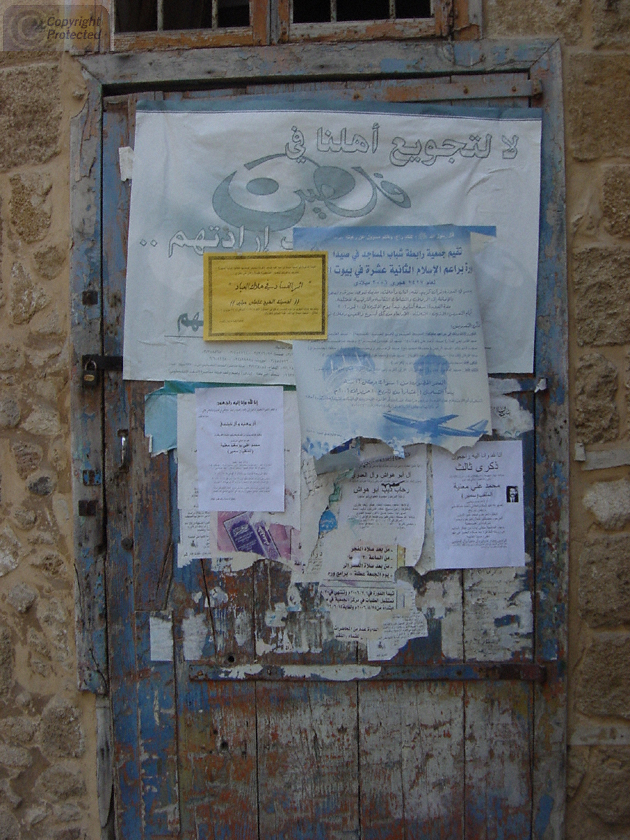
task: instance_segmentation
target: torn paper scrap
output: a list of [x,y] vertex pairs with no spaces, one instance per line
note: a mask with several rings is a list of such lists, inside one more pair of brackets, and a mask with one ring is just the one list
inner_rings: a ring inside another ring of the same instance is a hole
[[405,444],[434,443],[453,451],[471,445],[490,429],[490,409],[485,350],[471,255],[469,230],[452,226],[432,228],[315,228],[294,230],[294,244],[301,249],[329,250],[329,337],[327,342],[294,341],[294,356],[303,445],[316,459],[356,436],[383,440],[401,457]]
[[172,621],[171,617],[165,617],[161,615],[149,615],[150,651],[151,661],[173,661],[173,644]]
[[397,589],[394,577],[398,562],[396,549],[392,547],[357,543],[344,556],[338,552],[331,553],[332,560],[324,567],[319,591],[329,611],[336,638],[342,641],[363,641],[380,633],[384,617],[393,613],[397,604]]
[[293,580],[298,581],[319,581],[319,566],[314,556],[322,527],[326,529],[326,521],[330,527],[336,527],[336,519],[327,506],[334,491],[336,474],[329,472],[318,474],[312,457],[302,451],[301,456],[300,483],[300,529],[292,533],[292,543],[291,560],[293,568]]
[[145,436],[150,437],[150,451],[153,456],[167,452],[177,447],[177,394],[164,393],[161,389],[147,395],[145,399]]
[[525,565],[522,441],[480,441],[473,448],[463,450],[454,455],[437,448],[433,449],[433,478],[436,568],[477,568]]
[[410,639],[428,637],[428,622],[422,611],[418,610],[415,599],[416,595],[415,589],[409,582],[397,581],[397,608],[391,615],[383,619],[381,631],[376,638],[368,638],[367,643],[368,659],[372,661],[377,660],[388,660],[394,657],[398,652]]
[[523,434],[533,430],[534,426],[533,413],[522,407],[517,398],[506,395],[491,395],[491,407],[492,429],[499,436],[503,438],[518,438]]
[[189,564],[195,559],[212,557],[216,552],[216,539],[212,539],[217,529],[217,516],[216,512],[201,511],[195,507],[187,509],[179,510],[179,542],[177,548],[177,567],[181,568]]
[[197,457],[196,428],[196,400],[194,394],[180,394],[177,398],[177,439],[178,443],[177,456],[178,509],[183,510],[194,509],[198,508]]
[[132,180],[133,173],[134,153],[133,148],[128,146],[124,147],[119,147],[118,151],[119,157],[119,165],[121,182],[122,181]]

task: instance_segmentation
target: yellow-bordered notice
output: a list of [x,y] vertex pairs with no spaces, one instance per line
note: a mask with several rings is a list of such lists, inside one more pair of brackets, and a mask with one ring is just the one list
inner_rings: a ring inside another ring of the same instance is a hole
[[204,339],[210,341],[241,340],[314,340],[327,338],[327,254],[323,252],[289,252],[285,253],[224,254],[204,253]]

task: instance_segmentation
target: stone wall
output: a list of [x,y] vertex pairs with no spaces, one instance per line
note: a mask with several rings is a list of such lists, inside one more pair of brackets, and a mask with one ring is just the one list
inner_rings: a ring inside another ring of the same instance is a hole
[[567,837],[573,840],[619,840],[630,837],[630,482],[628,478],[630,459],[630,4],[625,0],[533,0],[488,0],[485,15],[487,36],[555,35],[563,44],[568,202],[567,206],[570,300],[571,434],[573,460],[571,478],[569,733]]
[[69,119],[83,105],[83,80],[73,60],[60,54],[0,53],[0,672],[0,839],[74,840],[99,837],[95,774],[95,698],[77,693],[74,645],[74,609],[69,437]]

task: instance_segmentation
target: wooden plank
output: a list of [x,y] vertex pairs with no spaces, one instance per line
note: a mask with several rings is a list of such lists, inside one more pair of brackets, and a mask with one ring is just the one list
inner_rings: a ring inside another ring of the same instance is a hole
[[203,583],[203,590],[214,652],[214,662],[229,667],[253,661],[256,653],[255,644],[253,585],[253,572],[251,568],[236,572],[226,572],[212,571],[210,562],[201,560]]
[[465,836],[467,840],[520,840],[531,836],[532,691],[531,686],[516,682],[495,684],[465,684]]
[[435,18],[394,20],[379,20],[343,22],[294,23],[290,25],[288,38],[289,42],[325,42],[382,41],[386,39],[407,38],[428,38],[443,34],[440,30],[444,27],[441,14]]
[[259,826],[261,840],[318,840],[359,837],[357,698],[356,686],[349,684],[315,684],[257,683],[256,687],[258,740]]
[[189,840],[258,840],[256,741],[256,702],[254,685],[241,683],[225,684],[210,683],[188,684],[181,657],[181,639],[176,638],[179,666],[178,718],[179,724],[180,782],[182,809],[181,839]]
[[300,94],[313,98],[321,97],[330,100],[330,93],[334,92],[335,100],[352,102],[377,101],[406,103],[431,102],[456,102],[471,101],[478,107],[482,102],[485,107],[496,107],[497,103],[487,101],[489,97],[501,97],[502,103],[517,100],[519,105],[527,107],[527,99],[522,99],[533,94],[535,86],[526,73],[505,73],[492,77],[484,75],[454,76],[444,76],[426,79],[403,79],[370,81],[303,83],[260,85],[247,85],[246,93],[253,95],[279,95],[288,96]]
[[149,452],[148,438],[144,436],[144,397],[159,387],[159,383],[134,383],[129,433],[129,444],[131,453],[130,468],[132,484],[134,519],[133,534],[135,610],[159,610],[165,608],[171,581],[174,558],[174,548],[171,532],[171,517],[169,501],[169,458],[167,452],[153,457]]
[[285,680],[289,682],[341,682],[379,683],[394,681],[406,682],[521,681],[543,685],[547,676],[547,667],[533,663],[513,661],[509,662],[454,662],[425,665],[400,665],[390,661],[377,664],[342,664],[324,665],[315,663],[307,664],[268,664],[250,663],[246,668],[226,665],[216,666],[193,660],[189,665],[189,678],[194,681],[272,681]]
[[108,569],[107,586],[109,659],[113,728],[113,760],[115,787],[117,837],[142,837],[140,774],[138,747],[138,690],[135,623],[133,619],[133,555],[125,546],[131,532],[131,495],[126,473],[118,471],[116,446],[117,432],[127,421],[126,389],[120,389],[120,375],[110,382],[110,375],[106,375],[105,392],[105,435],[106,449],[105,478],[108,503],[107,531],[108,553]]
[[137,657],[141,668],[138,683],[138,705],[141,785],[144,837],[148,839],[179,835],[178,755],[172,617],[171,612],[138,612],[136,616]]
[[542,84],[545,94],[538,104],[543,108],[540,252],[538,284],[538,312],[536,336],[536,370],[538,375],[549,377],[549,390],[540,395],[536,402],[537,451],[536,456],[536,592],[535,650],[537,661],[548,663],[550,673],[546,685],[536,690],[534,751],[533,836],[541,840],[561,840],[564,836],[566,753],[566,681],[568,589],[568,545],[569,523],[568,501],[569,457],[568,414],[568,342],[566,240],[563,97],[560,46],[556,44],[532,67],[531,76]]
[[464,772],[463,687],[461,683],[440,684],[387,683],[383,685],[359,684],[360,793],[361,835],[365,840],[394,840],[411,837],[426,840],[456,840],[463,837]]
[[261,48],[224,48],[191,50],[172,50],[166,53],[132,53],[85,56],[78,59],[88,72],[111,89],[144,84],[166,85],[180,81],[205,84],[223,82],[286,79],[289,73],[295,79],[325,80],[329,78],[346,79],[357,77],[378,78],[448,74],[452,72],[465,73],[528,71],[531,65],[543,56],[554,42],[549,40],[513,41],[492,43],[480,42],[431,43],[387,42],[380,46],[368,43],[344,44],[286,44]]
[[[138,751],[138,692],[135,623],[133,619],[133,559],[129,541],[132,535],[132,500],[128,469],[120,469],[119,430],[129,428],[128,388],[122,387],[122,375],[118,373],[103,373],[105,463],[103,468],[107,502],[107,611],[113,730],[113,762],[117,836],[142,838],[140,765]],[[103,180],[103,284],[102,288],[104,323],[113,328],[104,330],[104,346],[109,354],[119,354],[121,350],[122,301],[120,291],[124,276],[124,264],[119,257],[124,237],[120,227],[119,207],[125,196],[125,187],[117,176],[118,147],[126,144],[126,107],[103,112],[103,164],[106,175]]]
[[[530,389],[510,394],[510,399],[517,401],[523,417],[530,416],[532,429],[518,434],[523,450],[523,493],[525,548],[527,563],[525,567],[464,570],[464,639],[465,657],[467,661],[532,661],[534,653],[534,591],[535,585],[534,568],[535,524],[534,520],[535,500],[534,466],[535,462],[534,404],[533,379],[525,378],[519,384]],[[513,440],[517,429],[511,432]]]
[[[77,653],[77,681],[79,689],[105,694],[108,685],[104,555],[102,549],[103,536],[102,439],[101,390],[82,388],[82,355],[101,352],[101,146],[100,123],[101,116],[100,85],[88,78],[86,104],[71,125],[71,220],[74,233],[70,254],[72,359],[70,393],[73,422],[71,432],[72,481],[74,520],[74,551],[76,570],[75,605],[75,633]],[[96,516],[78,516],[78,505],[83,499],[94,503],[99,511]]]
[[[120,836],[161,837],[178,834],[177,743],[176,739],[175,696],[172,643],[169,662],[160,662],[152,654],[150,626],[153,616],[133,612],[137,607],[150,608],[159,599],[148,596],[160,591],[160,581],[143,555],[147,545],[155,549],[157,539],[147,528],[154,529],[153,519],[170,524],[170,487],[168,462],[160,464],[162,481],[159,495],[149,496],[151,489],[138,491],[138,478],[158,484],[144,433],[144,392],[153,387],[140,383],[123,384],[121,372],[104,374],[105,432],[105,464],[108,534],[108,598],[110,637],[110,657],[118,831]],[[103,173],[104,263],[103,286],[104,352],[108,355],[121,355],[122,348],[129,185],[119,179],[118,148],[129,143],[128,103],[110,103],[104,114]],[[125,456],[125,446],[131,453],[131,464]],[[149,568],[139,574],[139,562]],[[147,585],[145,574],[152,576]]]

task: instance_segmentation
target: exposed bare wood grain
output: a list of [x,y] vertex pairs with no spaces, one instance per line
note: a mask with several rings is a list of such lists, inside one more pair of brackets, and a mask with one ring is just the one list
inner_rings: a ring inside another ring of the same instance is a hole
[[258,731],[259,814],[261,840],[280,840],[286,838],[359,838],[357,708],[356,687],[351,684],[313,684],[291,685],[284,683],[258,684],[256,688]]
[[186,679],[180,670],[179,721],[180,783],[182,808],[182,840],[209,840],[213,838],[236,838],[240,840],[258,840],[255,686],[247,684],[226,684],[208,683],[186,686]]
[[531,771],[532,731],[532,687],[526,684],[515,682],[483,685],[467,683],[465,689],[465,840],[521,840],[530,836],[532,779]]
[[381,840],[412,837],[427,840],[456,840],[463,837],[463,802],[464,796],[463,683],[407,684],[392,683],[383,685],[359,684],[360,789],[362,837],[366,840]]

